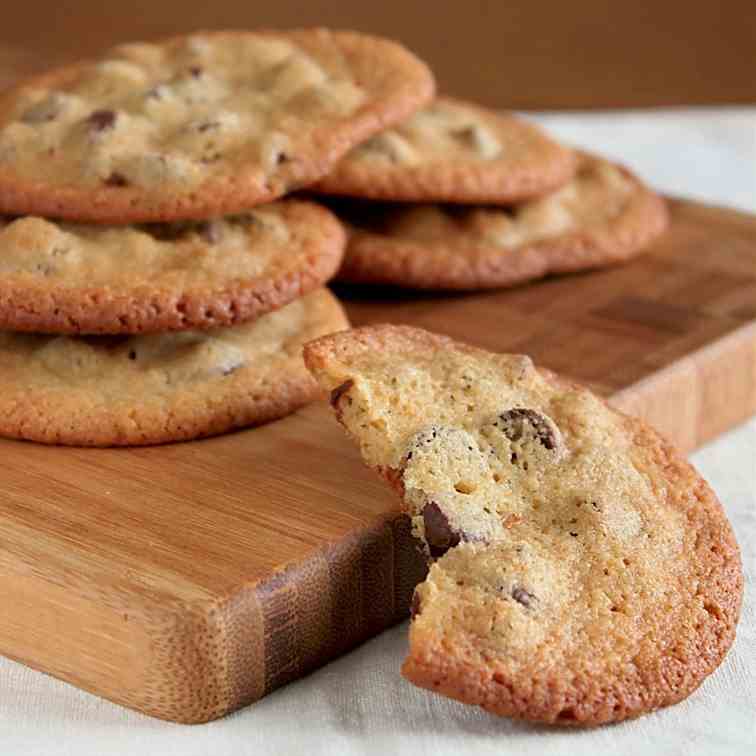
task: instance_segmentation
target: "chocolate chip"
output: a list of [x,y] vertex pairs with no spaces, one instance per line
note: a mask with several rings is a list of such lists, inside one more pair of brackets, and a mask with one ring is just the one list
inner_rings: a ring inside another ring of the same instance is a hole
[[535,602],[537,600],[535,595],[531,593],[521,586],[514,586],[511,592],[511,595],[513,599],[525,607],[531,607]]
[[86,122],[94,131],[101,132],[114,127],[117,118],[117,114],[114,111],[105,109],[95,110],[87,117]]
[[474,143],[476,138],[476,126],[467,126],[451,131],[451,135],[458,140],[465,143]]
[[418,616],[419,616],[422,610],[421,601],[419,594],[416,589],[413,593],[410,609],[410,616],[413,621]]
[[555,450],[559,444],[558,431],[551,421],[544,415],[534,410],[527,408],[513,408],[501,414],[494,424],[501,429],[510,441],[520,441],[529,429],[533,432],[536,438],[543,447],[549,450]]
[[423,509],[422,513],[424,525],[425,539],[428,545],[431,557],[438,558],[460,543],[461,537],[452,527],[447,516],[436,502],[431,501]]
[[244,363],[240,362],[223,368],[222,373],[223,376],[227,376],[233,373],[243,366]]
[[196,130],[201,133],[202,133],[219,128],[221,122],[217,121],[206,121],[201,123],[196,126]]
[[129,185],[128,179],[122,174],[114,170],[104,181],[105,186],[118,187],[124,187]]
[[330,405],[335,408],[337,407],[342,396],[354,386],[354,380],[349,379],[332,390],[330,396]]
[[279,165],[287,163],[290,159],[288,155],[284,152],[279,152],[276,157],[276,163]]
[[197,78],[201,76],[203,72],[203,68],[199,66],[193,66],[188,69],[190,74],[193,78]]

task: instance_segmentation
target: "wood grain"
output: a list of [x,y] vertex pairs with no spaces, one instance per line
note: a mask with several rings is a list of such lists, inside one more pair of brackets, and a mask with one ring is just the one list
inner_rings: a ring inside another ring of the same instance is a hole
[[[323,663],[406,616],[411,592],[422,572],[405,522],[397,514],[394,500],[362,466],[320,405],[261,430],[189,444],[132,451],[64,449],[0,441],[3,466],[0,482],[0,648],[2,653],[123,704],[157,716],[183,722],[207,721],[249,702]],[[355,499],[353,486],[359,487],[363,497]]]
[[[130,450],[65,449],[0,440],[0,649],[2,653],[114,701],[158,717],[183,722],[201,722],[221,716],[302,675],[405,617],[413,588],[425,569],[392,494],[363,464],[324,404],[316,404],[293,416],[261,428],[200,442]],[[618,405],[644,415],[688,450],[756,410],[756,218],[686,202],[672,203],[672,228],[648,255],[622,268],[550,280],[516,290],[468,296],[412,296],[385,291],[344,291],[354,322],[393,321],[425,326],[492,349],[530,352],[540,363],[587,382]]]
[[386,0],[372,3],[352,1],[250,3],[246,0],[209,3],[198,0],[135,0],[129,3],[104,3],[99,0],[78,0],[74,3],[51,3],[45,0],[28,0],[4,6],[0,41],[33,50],[40,64],[91,55],[118,41],[158,37],[201,28],[239,28],[323,25],[364,31],[399,38],[429,62],[436,72],[441,90],[497,107],[531,109],[619,107],[756,102],[756,81],[751,64],[756,43],[756,14],[752,0],[731,0],[725,5],[677,0],[620,3],[603,0],[529,0],[525,2],[447,2]]

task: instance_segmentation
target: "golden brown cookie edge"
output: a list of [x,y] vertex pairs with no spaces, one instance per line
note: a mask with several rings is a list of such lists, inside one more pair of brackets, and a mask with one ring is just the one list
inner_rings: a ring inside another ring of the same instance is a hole
[[120,286],[117,280],[106,286],[86,287],[67,287],[41,284],[34,287],[5,278],[0,281],[0,330],[7,330],[64,334],[130,334],[224,327],[251,321],[292,301],[323,285],[334,276],[343,258],[345,242],[344,229],[335,216],[322,206],[309,202],[285,199],[275,203],[286,222],[319,230],[317,235],[305,238],[296,266],[248,280],[230,280],[226,286],[209,289],[195,287],[184,290],[151,286],[148,281],[129,287]]
[[493,160],[436,162],[410,166],[352,161],[346,155],[327,176],[308,188],[315,193],[387,201],[442,202],[465,204],[509,204],[541,196],[557,189],[569,181],[575,173],[577,160],[573,151],[550,138],[542,128],[513,114],[498,113],[474,104],[446,96],[436,98],[437,101],[460,105],[472,111],[494,131],[506,133],[506,123],[513,121],[539,141],[542,158],[539,164],[513,167],[508,157]]
[[620,166],[624,175],[632,181],[637,190],[624,212],[603,231],[579,231],[510,249],[477,245],[468,247],[456,244],[435,244],[430,252],[427,244],[354,229],[349,230],[346,254],[337,279],[346,283],[389,285],[428,290],[477,290],[508,287],[539,279],[551,274],[576,272],[609,266],[626,261],[646,251],[649,245],[665,231],[670,220],[665,200],[647,187],[627,169]]
[[[0,437],[54,445],[93,447],[141,446],[194,440],[266,423],[290,414],[320,396],[320,389],[299,357],[287,364],[274,388],[265,388],[255,382],[251,366],[235,371],[224,385],[223,394],[214,393],[211,401],[204,402],[195,385],[176,393],[170,405],[159,409],[149,403],[132,407],[127,418],[130,429],[125,431],[122,413],[110,407],[110,411],[92,411],[87,408],[87,389],[81,389],[77,398],[68,391],[65,402],[61,402],[60,391],[35,391],[28,387],[15,387],[15,397],[11,394],[7,380],[0,380]],[[297,340],[299,347],[311,339],[349,327],[349,321],[340,303],[326,288],[310,292],[308,320]],[[78,411],[71,411],[71,400],[78,404]]]

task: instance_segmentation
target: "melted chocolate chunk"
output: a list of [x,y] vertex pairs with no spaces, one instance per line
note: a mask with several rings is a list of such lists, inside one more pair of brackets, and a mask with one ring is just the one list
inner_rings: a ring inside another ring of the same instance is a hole
[[451,133],[454,138],[466,144],[474,144],[477,133],[475,126],[466,126],[452,131]]
[[235,364],[227,366],[221,371],[223,376],[228,376],[232,374],[242,367],[244,365],[243,361]]
[[330,396],[330,403],[332,407],[336,408],[342,396],[354,386],[354,380],[349,379],[332,390]]
[[436,502],[431,501],[424,508],[422,512],[425,534],[425,539],[428,545],[431,557],[438,558],[442,556],[450,549],[458,545],[462,539],[461,534],[454,530],[447,516]]
[[511,595],[513,599],[522,605],[527,608],[531,607],[535,602],[537,600],[535,595],[531,593],[521,586],[515,586],[512,590]]
[[202,133],[219,128],[220,124],[220,121],[207,121],[197,125],[196,130],[201,133]]
[[559,443],[557,432],[551,421],[547,417],[536,411],[528,408],[513,408],[501,414],[494,424],[500,428],[510,441],[520,441],[528,431],[532,432],[543,447],[549,450],[555,450]]
[[87,118],[86,122],[91,129],[97,132],[101,132],[113,128],[117,119],[117,115],[113,110],[101,109],[93,111]]
[[128,179],[122,174],[114,170],[104,181],[105,186],[118,187],[124,187],[129,185]]

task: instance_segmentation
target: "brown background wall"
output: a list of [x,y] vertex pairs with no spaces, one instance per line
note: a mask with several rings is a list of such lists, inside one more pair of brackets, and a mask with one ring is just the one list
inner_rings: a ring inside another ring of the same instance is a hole
[[646,0],[516,0],[486,1],[339,0],[310,2],[287,0],[153,0],[148,2],[3,0],[3,20],[0,26],[0,42],[30,50],[29,67],[88,54],[116,41],[159,36],[202,27],[242,27],[322,24],[386,34],[402,40],[433,64],[443,90],[501,107],[542,108],[630,106],[678,104],[756,102],[756,1]]

